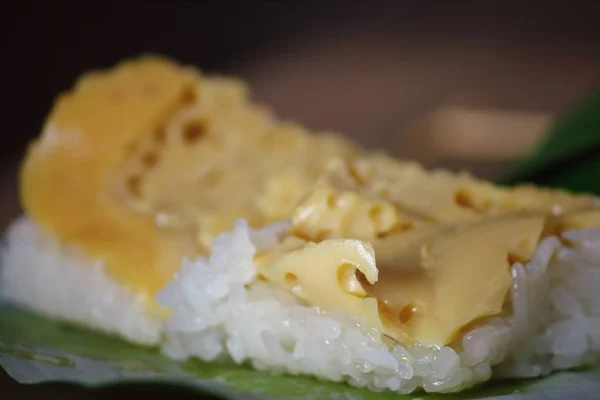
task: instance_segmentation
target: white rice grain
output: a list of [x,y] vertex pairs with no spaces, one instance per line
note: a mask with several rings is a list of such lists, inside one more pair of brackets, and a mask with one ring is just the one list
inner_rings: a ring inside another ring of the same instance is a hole
[[[232,233],[223,234],[215,240],[215,251],[228,251],[227,255],[213,255],[209,260],[202,258],[195,261],[197,271],[211,271],[220,278],[219,285],[227,285],[227,298],[214,298],[204,289],[212,284],[207,278],[197,279],[185,267],[159,298],[163,304],[171,306],[175,313],[166,325],[167,339],[164,350],[170,356],[175,343],[184,343],[187,356],[206,359],[203,339],[215,346],[212,331],[221,328],[223,345],[217,347],[236,363],[249,363],[260,369],[297,374],[305,374],[379,391],[384,389],[407,394],[420,387],[429,392],[453,392],[490,379],[493,372],[499,376],[532,377],[547,374],[553,370],[579,366],[596,361],[600,344],[600,320],[597,316],[600,299],[587,279],[600,280],[600,234],[594,230],[569,232],[564,236],[576,247],[568,248],[556,237],[544,238],[530,262],[513,266],[513,287],[511,291],[512,314],[505,318],[490,319],[487,324],[466,333],[457,344],[437,349],[418,345],[407,347],[396,345],[389,349],[382,335],[365,325],[359,318],[334,311],[326,311],[305,305],[288,294],[262,283],[253,285],[252,258],[260,246],[253,241],[261,237],[260,250],[276,244],[279,230],[263,230],[259,236],[240,221]],[[178,306],[182,303],[202,303],[205,308],[222,310],[218,319],[213,318],[214,312],[199,316],[193,308]],[[196,318],[210,321],[210,326],[189,332],[184,321]],[[240,274],[231,273],[236,268],[228,259],[240,263]],[[177,301],[173,302],[169,293],[178,293]],[[232,275],[245,277],[244,281],[231,279]],[[196,290],[185,289],[190,283],[197,286]],[[197,341],[191,342],[188,335],[194,336]]]
[[125,287],[116,283],[106,275],[103,263],[86,259],[74,248],[60,244],[56,238],[44,232],[29,218],[24,217],[14,222],[8,229],[1,255],[0,278],[0,296],[10,301],[49,316],[73,322],[109,333],[119,335],[131,341],[143,344],[158,344],[162,329],[162,321],[149,315],[147,311],[147,299],[135,295]]
[[230,360],[239,364],[247,363],[258,369],[278,373],[305,374],[379,391],[390,390],[399,393],[409,393],[421,388],[429,392],[455,392],[493,377],[536,377],[556,370],[592,364],[600,358],[600,229],[570,231],[562,235],[569,245],[554,236],[543,239],[529,263],[513,265],[513,286],[509,297],[512,313],[504,318],[496,317],[466,333],[453,345],[440,348],[395,345],[391,348],[381,335],[357,317],[334,310],[326,311],[306,305],[290,294],[255,280],[256,272],[252,261],[255,254],[276,244],[288,223],[284,222],[254,231],[243,221],[237,223],[233,231],[214,239],[212,256],[182,261],[181,269],[156,299],[173,312],[166,324],[147,315],[144,298],[139,298],[107,277],[102,263],[87,260],[75,249],[62,245],[26,217],[11,225],[3,252],[0,273],[0,294],[9,300],[48,315],[120,335],[136,343],[161,344],[164,353],[176,359],[195,357],[208,361]]

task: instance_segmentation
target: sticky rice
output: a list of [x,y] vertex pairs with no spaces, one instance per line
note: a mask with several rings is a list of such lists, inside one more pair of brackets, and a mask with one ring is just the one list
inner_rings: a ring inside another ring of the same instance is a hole
[[102,263],[87,260],[74,248],[60,244],[50,235],[41,231],[30,219],[22,218],[10,227],[2,256],[1,293],[6,298],[31,309],[62,319],[118,334],[131,341],[147,344],[159,344],[167,356],[181,360],[194,357],[213,362],[249,363],[256,369],[279,373],[303,374],[371,389],[409,393],[418,388],[431,392],[454,392],[495,377],[538,377],[556,370],[589,365],[597,361],[600,353],[600,295],[596,289],[600,284],[600,229],[566,231],[561,238],[553,236],[544,238],[529,263],[512,265],[513,286],[510,294],[511,314],[503,318],[492,318],[464,333],[451,345],[437,348],[394,344],[355,316],[308,306],[290,294],[257,280],[253,258],[256,252],[274,246],[283,225],[279,224],[257,231],[252,229],[242,220],[237,223],[233,232],[220,235],[215,241],[211,256],[183,260],[180,271],[158,296],[158,302],[173,312],[165,323],[145,313],[144,301],[104,275]]
[[11,224],[7,232],[1,255],[0,276],[0,296],[9,301],[49,316],[72,322],[108,333],[119,335],[128,340],[142,344],[156,344],[160,341],[162,326],[161,319],[148,313],[146,307],[147,299],[135,294],[106,275],[104,262],[87,259],[76,247],[62,244],[51,234],[43,230],[27,217],[22,217]]

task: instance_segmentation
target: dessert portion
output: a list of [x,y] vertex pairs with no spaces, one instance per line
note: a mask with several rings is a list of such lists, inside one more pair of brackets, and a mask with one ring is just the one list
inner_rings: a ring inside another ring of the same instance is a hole
[[600,211],[596,197],[526,186],[505,189],[462,172],[429,171],[413,161],[395,159],[383,152],[365,149],[334,133],[309,131],[297,125],[279,120],[263,107],[252,102],[245,86],[235,79],[208,76],[164,58],[147,56],[125,62],[109,70],[85,74],[70,92],[59,96],[38,139],[31,144],[21,168],[21,197],[26,214],[10,227],[0,272],[0,294],[15,303],[54,317],[119,335],[136,343],[160,345],[168,356],[180,359],[196,357],[209,361],[231,360],[269,371],[307,374],[364,387],[408,393],[420,388],[430,392],[458,391],[494,377],[529,377],[593,363],[600,353],[600,299],[594,292],[600,281]]

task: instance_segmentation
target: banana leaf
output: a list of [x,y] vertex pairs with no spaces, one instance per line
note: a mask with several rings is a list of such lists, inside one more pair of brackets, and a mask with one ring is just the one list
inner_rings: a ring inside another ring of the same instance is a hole
[[586,192],[600,195],[600,87],[586,99],[564,116],[560,118],[545,138],[524,158],[511,165],[501,173],[497,180],[499,184],[511,185],[522,183],[532,183],[542,186],[561,188],[576,192]]
[[0,307],[0,364],[11,377],[20,383],[69,382],[92,388],[97,388],[126,382],[174,385],[225,399],[302,399],[327,400],[352,399],[357,400],[412,399],[477,399],[530,400],[548,398],[545,396],[592,398],[600,389],[600,368],[559,373],[544,379],[492,382],[481,388],[458,394],[434,395],[419,393],[404,396],[386,392],[376,393],[339,383],[325,382],[302,376],[274,375],[253,370],[249,367],[230,364],[210,364],[198,361],[178,362],[164,357],[157,349],[137,346],[116,338],[59,321],[49,319],[5,304]]

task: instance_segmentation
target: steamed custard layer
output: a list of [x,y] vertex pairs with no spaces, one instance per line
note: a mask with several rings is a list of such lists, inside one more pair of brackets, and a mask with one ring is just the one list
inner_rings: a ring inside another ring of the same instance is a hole
[[353,312],[398,341],[446,344],[465,326],[477,319],[502,312],[511,281],[510,263],[528,260],[543,234],[576,227],[598,226],[598,214],[593,198],[531,188],[502,189],[465,175],[440,171],[428,172],[418,165],[361,149],[334,134],[313,134],[298,126],[276,120],[269,111],[248,101],[246,87],[234,80],[204,77],[197,71],[158,57],[146,57],[124,63],[108,71],[85,74],[70,93],[60,96],[47,119],[42,136],[31,145],[21,172],[21,189],[24,208],[41,225],[58,236],[63,242],[75,244],[92,258],[104,260],[111,277],[151,300],[180,267],[180,258],[209,252],[213,236],[231,229],[236,219],[245,218],[256,228],[285,218],[293,221],[281,244],[256,260],[262,277],[284,288],[311,304]]
[[168,282],[179,267],[182,256],[208,252],[213,235],[231,229],[235,220],[246,217],[253,226],[260,226],[289,217],[308,185],[320,174],[331,159],[345,160],[357,152],[352,144],[334,135],[310,135],[300,127],[275,121],[265,109],[248,102],[245,88],[235,80],[203,77],[199,72],[158,57],[144,57],[121,64],[111,70],[85,74],[71,92],[61,95],[47,119],[41,137],[31,145],[21,170],[21,194],[25,209],[38,223],[55,234],[64,242],[77,244],[89,256],[106,261],[109,275],[151,299]]
[[[353,163],[333,165],[296,209],[286,238],[280,246],[257,260],[261,274],[268,280],[290,291],[307,302],[327,309],[334,308],[362,316],[372,325],[403,344],[422,343],[441,346],[452,343],[463,328],[483,318],[501,314],[507,310],[506,298],[512,284],[511,267],[515,262],[524,263],[530,259],[541,239],[548,234],[559,234],[565,230],[600,226],[600,212],[592,198],[529,188],[503,189],[464,175],[454,175],[442,171],[429,173],[417,165],[391,164],[388,157],[365,155]],[[361,175],[357,162],[363,170],[381,170],[385,164],[387,174]],[[469,203],[465,204],[457,193],[469,193]],[[435,207],[426,210],[420,203],[435,203]],[[435,198],[427,198],[424,193],[435,193]],[[485,208],[477,208],[475,204],[485,204]]]

